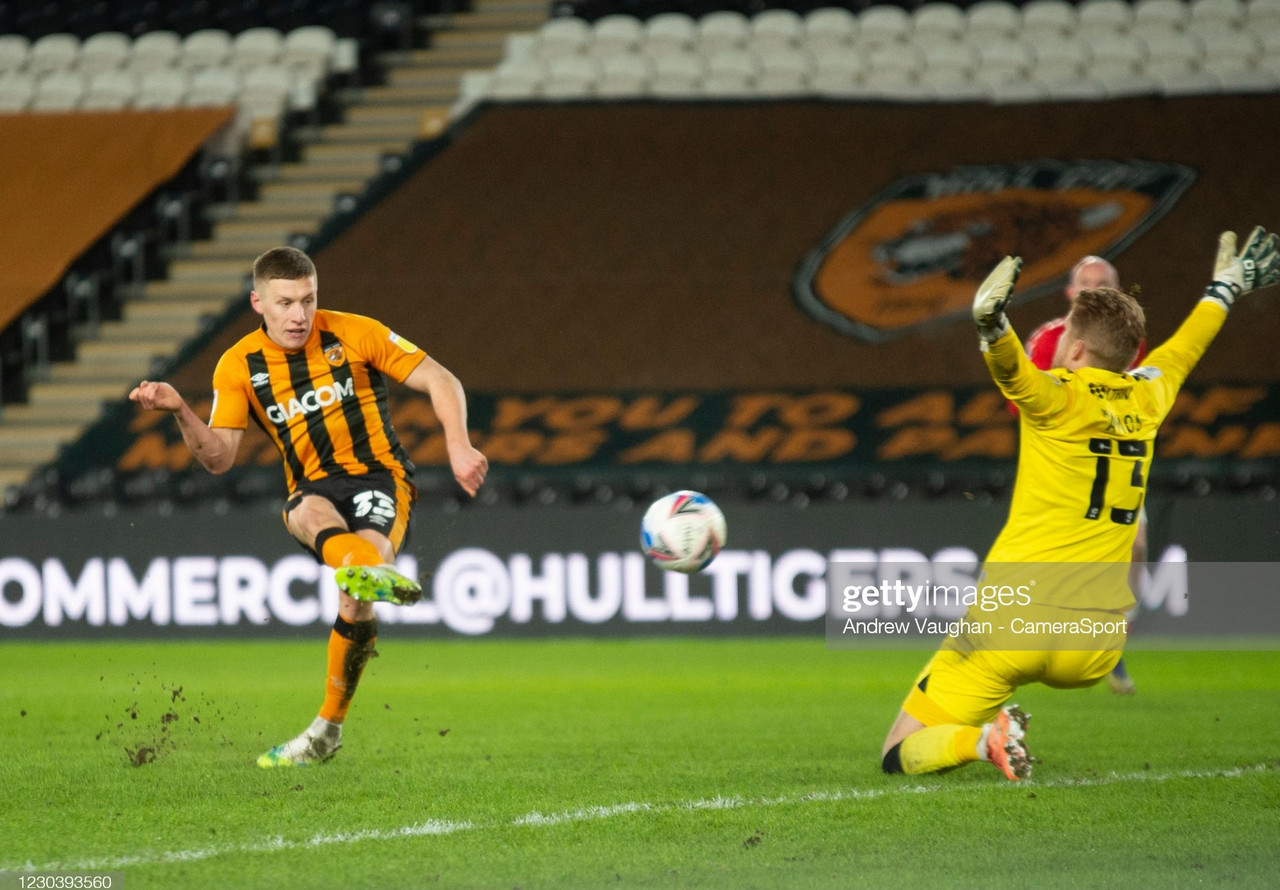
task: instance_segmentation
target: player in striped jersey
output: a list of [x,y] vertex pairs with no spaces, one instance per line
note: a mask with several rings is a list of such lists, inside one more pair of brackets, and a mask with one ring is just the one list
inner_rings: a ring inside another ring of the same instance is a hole
[[[1050,373],[1034,367],[1004,314],[1022,260],[1007,256],[979,287],[973,308],[985,361],[996,384],[1019,407],[1021,436],[1017,476],[1008,518],[986,558],[980,584],[1003,583],[1022,572],[1030,576],[1009,600],[968,609],[965,628],[947,639],[913,684],[881,750],[884,772],[916,774],[941,771],[978,760],[993,762],[1011,781],[1030,776],[1032,762],[1024,742],[1028,716],[1008,701],[1018,686],[1037,681],[1058,689],[1095,685],[1113,668],[1124,646],[1124,614],[1134,603],[1127,579],[1136,518],[1142,506],[1156,431],[1173,405],[1178,390],[1220,328],[1239,295],[1280,281],[1277,237],[1256,228],[1237,255],[1235,233],[1221,235],[1212,283],[1177,332],[1150,355],[1144,366],[1128,372],[1146,328],[1141,308],[1129,295],[1110,287],[1083,291],[1072,304]],[[1038,628],[1033,636],[1017,639],[1020,621]]]
[[420,583],[399,573],[393,563],[407,532],[416,491],[412,483],[413,466],[391,427],[388,405],[388,378],[429,396],[444,430],[452,472],[462,488],[473,497],[488,472],[487,459],[469,443],[464,390],[455,376],[413,344],[372,318],[318,309],[318,277],[312,260],[300,250],[283,246],[265,252],[254,262],[251,303],[263,322],[224,353],[213,374],[214,401],[209,424],[204,423],[169,383],[142,381],[129,397],[144,407],[173,413],[186,443],[201,464],[216,475],[231,469],[249,419],[258,424],[278,448],[283,458],[289,493],[283,518],[290,533],[320,561],[336,570],[340,609],[328,642],[326,694],[318,716],[304,733],[262,755],[257,762],[264,768],[324,762],[337,752],[348,707],[376,639],[375,600],[409,606],[421,596]]

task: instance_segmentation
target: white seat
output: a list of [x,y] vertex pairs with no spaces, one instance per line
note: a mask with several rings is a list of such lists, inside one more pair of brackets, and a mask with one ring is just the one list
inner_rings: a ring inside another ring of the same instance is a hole
[[980,62],[977,50],[971,44],[956,42],[941,42],[925,45],[922,50],[925,72],[952,72],[952,78],[958,73],[967,80]]
[[699,92],[699,85],[704,74],[705,64],[702,55],[687,52],[666,52],[653,58],[653,73],[648,87],[653,95],[667,97],[685,97],[695,95]]
[[585,20],[573,17],[550,18],[538,28],[536,52],[545,58],[562,55],[582,52],[590,41],[592,36],[591,27]]
[[172,31],[161,30],[147,32],[138,36],[133,42],[128,63],[130,69],[141,76],[144,72],[173,66],[182,51],[182,42],[180,36]]
[[283,36],[280,31],[272,27],[261,26],[247,29],[237,34],[232,40],[231,49],[226,63],[236,68],[245,70],[264,65],[273,65],[279,60],[283,49]]
[[901,43],[907,40],[912,28],[912,18],[902,7],[889,5],[873,5],[862,11],[859,18],[858,44],[866,46]]
[[788,48],[798,46],[805,33],[805,23],[798,13],[788,9],[777,8],[761,11],[749,20],[750,34],[749,40],[752,45],[764,49],[772,45],[776,45]]
[[1208,72],[1218,77],[1223,93],[1273,93],[1280,87],[1280,78],[1266,68],[1238,69],[1228,69],[1220,72],[1211,68],[1206,68]]
[[1264,28],[1272,30],[1280,30],[1280,0],[1247,0],[1244,24],[1248,29],[1257,31]]
[[825,97],[848,98],[864,97],[867,93],[860,77],[851,75],[845,71],[816,69],[809,79],[809,87],[812,92]]
[[590,48],[593,55],[600,57],[620,53],[626,53],[634,51],[640,47],[645,37],[645,31],[642,22],[634,16],[621,14],[611,14],[602,17],[593,24]]
[[1162,84],[1171,79],[1176,79],[1199,71],[1199,63],[1179,58],[1170,58],[1168,59],[1150,59],[1144,64],[1140,73],[1157,80]]
[[1075,32],[1078,18],[1076,8],[1065,0],[1030,0],[1022,7],[1022,32],[1024,36],[1036,32],[1065,35]]
[[131,57],[131,42],[128,36],[119,32],[99,32],[88,37],[81,46],[77,68],[82,74],[92,75],[98,72],[115,70],[122,67]]
[[658,14],[645,23],[644,51],[651,55],[672,52],[686,52],[693,48],[697,41],[698,35],[697,22],[687,14],[671,12]]
[[927,44],[958,41],[967,29],[967,20],[963,11],[956,4],[931,0],[916,8],[911,14],[913,24],[911,33],[913,42],[922,47]]
[[1203,62],[1206,64],[1212,61],[1223,63],[1231,62],[1248,69],[1262,54],[1262,45],[1260,40],[1254,33],[1244,30],[1215,32],[1203,40],[1205,56]]
[[41,37],[32,43],[27,59],[26,70],[31,74],[38,76],[52,72],[68,70],[74,67],[78,59],[80,48],[80,40],[76,35],[68,33],[52,33]]
[[847,45],[853,42],[857,36],[859,24],[856,16],[848,10],[840,7],[821,7],[811,11],[804,16],[804,37],[806,45],[812,49],[820,45]]
[[35,93],[36,79],[32,76],[24,72],[11,71],[6,73],[0,73],[0,112],[19,112],[25,110],[29,105]]
[[1221,92],[1221,84],[1215,76],[1205,71],[1191,71],[1184,74],[1176,74],[1160,78],[1161,95],[1170,96],[1203,95]]
[[57,70],[47,74],[37,82],[35,94],[32,99],[28,109],[35,111],[57,112],[68,111],[77,107],[85,91],[84,78],[77,71]]
[[204,29],[193,32],[183,39],[181,52],[176,63],[184,69],[193,71],[197,69],[214,67],[222,65],[230,54],[231,48],[231,36],[225,31],[218,29]]
[[599,72],[596,63],[591,59],[582,55],[563,55],[547,60],[547,74],[542,83],[542,95],[548,98],[577,98],[591,95]]
[[652,64],[648,58],[638,53],[616,53],[600,59],[600,73],[596,80],[595,91],[597,95],[614,98],[636,97],[645,95],[652,72]]
[[233,69],[222,67],[200,68],[192,73],[188,89],[182,103],[187,107],[209,107],[235,104],[240,87],[240,74]]
[[1084,77],[1070,79],[1058,80],[1047,82],[1050,99],[1058,101],[1098,101],[1108,98],[1107,90],[1104,85],[1095,79]]
[[723,49],[706,56],[706,77],[724,76],[728,78],[736,79],[740,78],[749,81],[754,78],[760,69],[760,65],[756,56],[743,49]]
[[966,10],[966,41],[976,44],[990,39],[1013,38],[1022,28],[1022,11],[1008,0],[980,0]]
[[862,85],[868,97],[896,102],[934,101],[937,95],[926,85],[921,84],[914,78],[895,71],[882,71],[878,72],[873,69],[863,78]]
[[1087,43],[1074,37],[1049,35],[1043,31],[1023,39],[1035,57],[1033,76],[1045,83],[1070,80],[1083,76],[1085,68],[1093,57]]
[[542,82],[546,74],[544,62],[535,56],[523,58],[508,59],[498,65],[489,84],[488,94],[491,98],[504,99],[515,99],[530,98],[539,94]]
[[898,76],[909,80],[914,78],[925,68],[925,58],[922,50],[913,44],[893,45],[871,45],[868,49],[869,76],[875,75]]
[[1098,36],[1108,36],[1126,33],[1131,28],[1134,16],[1133,7],[1127,0],[1083,0],[1077,8],[1077,22],[1076,33],[1091,39]]
[[1204,55],[1204,43],[1189,32],[1149,32],[1143,40],[1146,49],[1147,63],[1183,62],[1189,67],[1199,62]]
[[698,21],[698,45],[702,53],[709,57],[722,50],[744,47],[747,42],[750,34],[750,27],[747,17],[741,13],[729,10],[719,10],[708,14]]
[[1112,77],[1122,73],[1136,74],[1144,65],[1148,56],[1145,42],[1131,34],[1097,35],[1087,42],[1092,55],[1089,72],[1095,76],[1100,69],[1112,72]]
[[111,69],[97,72],[90,76],[79,104],[81,109],[103,111],[118,110],[129,106],[134,100],[138,86],[136,77],[131,72],[120,69]]
[[10,72],[21,70],[25,66],[30,49],[30,41],[24,35],[10,34],[2,34],[0,38],[0,75]]
[[1245,16],[1245,8],[1243,0],[1191,0],[1189,7],[1189,27],[1195,27],[1204,23],[1215,22],[1233,27],[1238,26]]
[[985,101],[988,97],[988,91],[986,87],[967,76],[960,69],[943,67],[939,68],[927,68],[918,77],[919,83],[932,91],[940,101],[951,102],[968,102]]
[[293,75],[288,67],[278,63],[257,65],[244,71],[237,97],[238,104],[249,112],[251,117],[277,119],[290,107],[294,84]]
[[323,78],[335,67],[335,57],[338,50],[339,43],[333,30],[324,25],[308,25],[296,28],[284,35],[281,47],[280,63],[292,69],[301,69],[312,72],[318,77]]
[[1132,28],[1154,27],[1181,30],[1189,19],[1189,5],[1183,0],[1136,0],[1133,7],[1133,17]]
[[133,101],[133,108],[148,110],[161,110],[179,107],[184,99],[188,86],[188,78],[185,72],[174,68],[157,68],[140,74],[137,92]]
[[990,85],[989,96],[992,104],[1024,104],[1044,102],[1050,98],[1050,93],[1047,86],[1037,81],[1025,77],[1012,80],[1001,81]]
[[1103,85],[1109,98],[1127,98],[1139,96],[1157,95],[1160,91],[1160,84],[1156,79],[1144,74],[1118,74],[1110,76],[1101,76],[1097,78]]
[[978,53],[980,62],[973,75],[974,79],[987,83],[997,83],[1006,79],[1026,76],[1034,63],[1034,56],[1026,44],[1017,40],[1000,40],[973,45]]
[[869,50],[848,46],[840,46],[829,44],[820,44],[812,48],[813,70],[811,81],[820,76],[824,83],[843,83],[849,81],[859,81],[869,69]]

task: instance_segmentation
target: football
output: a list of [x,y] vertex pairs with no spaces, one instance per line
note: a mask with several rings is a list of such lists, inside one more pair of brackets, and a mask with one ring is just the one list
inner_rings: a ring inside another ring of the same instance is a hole
[[641,522],[641,542],[644,553],[655,564],[665,570],[693,573],[705,568],[715,557],[727,541],[727,528],[725,518],[719,507],[707,496],[698,492],[682,490],[666,495],[653,502],[647,510]]

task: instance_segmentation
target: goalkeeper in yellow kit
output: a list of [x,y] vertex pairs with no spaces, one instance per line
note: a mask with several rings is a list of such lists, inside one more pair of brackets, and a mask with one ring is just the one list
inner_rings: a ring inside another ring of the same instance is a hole
[[984,358],[997,386],[1020,410],[1021,437],[1018,472],[1008,518],[989,553],[979,582],[1010,593],[996,605],[971,606],[957,633],[947,639],[913,684],[884,743],[881,766],[885,772],[915,774],[940,771],[980,759],[993,763],[1012,781],[1030,776],[1032,760],[1024,743],[1028,716],[1008,700],[1018,686],[1037,681],[1058,689],[1091,686],[1105,677],[1123,652],[1125,614],[1134,600],[1125,580],[1149,471],[1156,431],[1173,405],[1177,392],[1220,328],[1237,297],[1280,280],[1277,236],[1256,227],[1238,253],[1235,233],[1220,236],[1213,281],[1179,330],[1138,368],[1127,372],[1146,333],[1142,307],[1129,295],[1107,286],[1081,292],[1073,303],[1050,372],[1033,366],[1004,313],[1020,269],[1021,258],[1005,257],[979,287],[972,309]]

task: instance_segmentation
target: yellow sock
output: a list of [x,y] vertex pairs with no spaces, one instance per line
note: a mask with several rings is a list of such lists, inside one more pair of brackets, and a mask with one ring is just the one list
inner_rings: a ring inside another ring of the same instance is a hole
[[323,532],[323,540],[319,542],[319,554],[327,566],[335,569],[351,565],[362,565],[377,566],[385,562],[377,547],[357,534],[349,532],[329,533]]
[[907,774],[919,774],[935,772],[979,760],[976,748],[982,728],[955,724],[945,724],[925,728],[914,733],[902,741],[900,748],[900,756],[902,771]]
[[375,649],[377,621],[348,622],[339,617],[335,622],[328,645],[326,695],[318,716],[333,723],[342,723],[367,661],[376,655]]

